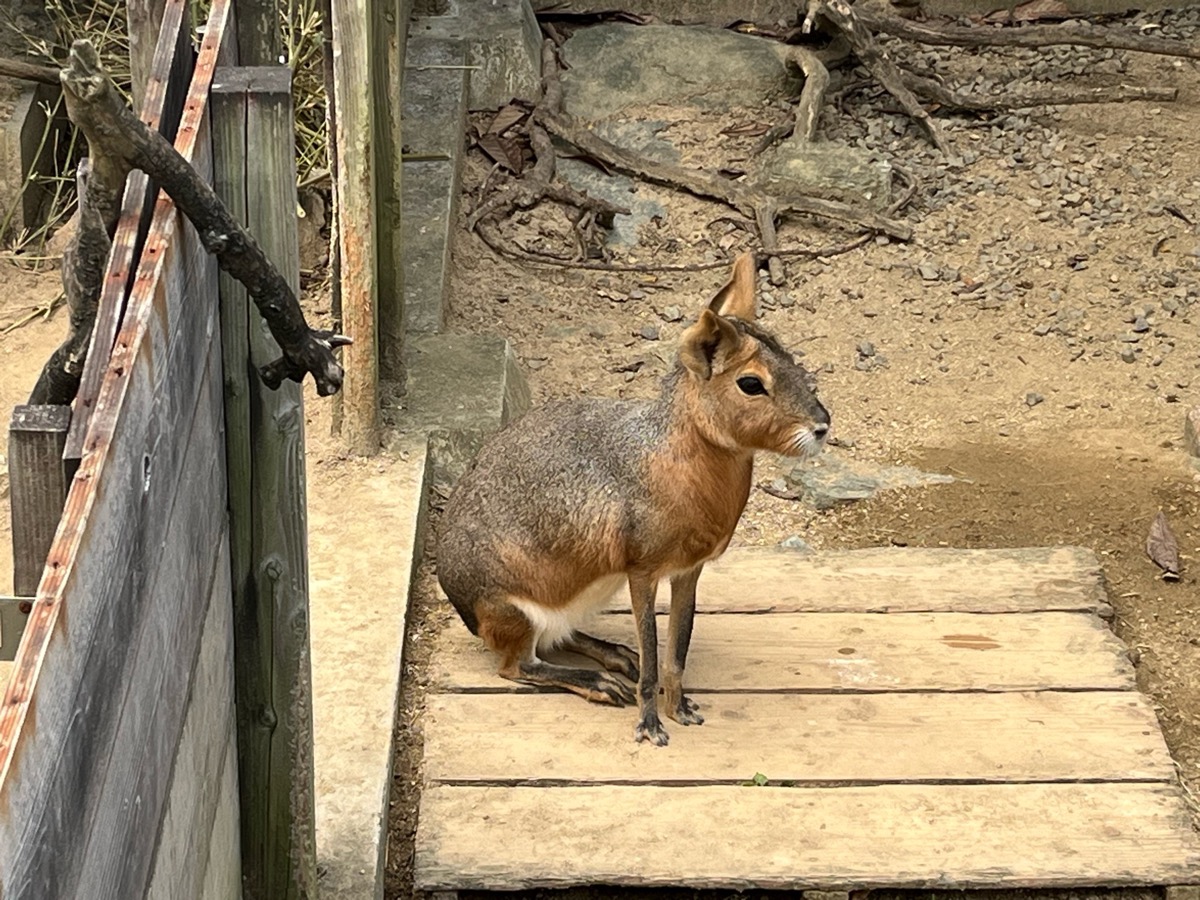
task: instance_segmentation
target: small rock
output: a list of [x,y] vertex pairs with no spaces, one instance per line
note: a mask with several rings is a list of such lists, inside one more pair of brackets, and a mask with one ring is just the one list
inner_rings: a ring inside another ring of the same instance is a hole
[[1193,457],[1200,457],[1200,406],[1191,409],[1186,415],[1184,427],[1184,445],[1189,455]]
[[933,281],[941,280],[941,272],[937,267],[927,263],[920,263],[917,268],[920,275],[924,280]]
[[869,358],[875,356],[877,350],[871,341],[863,341],[858,344],[857,349],[859,355],[865,358]]
[[1133,347],[1127,346],[1120,351],[1120,358],[1127,363],[1134,363],[1136,360],[1136,351]]
[[641,328],[638,333],[639,336],[648,341],[655,341],[659,340],[660,334],[660,330],[658,326],[652,325],[646,325]]
[[664,309],[659,311],[659,315],[667,322],[679,322],[683,318],[681,310],[676,306],[669,306]]
[[1050,332],[1051,326],[1045,322],[1037,326],[1033,329],[1033,333],[1037,336],[1045,336]]
[[1026,394],[1025,401],[1026,405],[1032,408],[1044,402],[1044,397],[1040,394],[1036,392],[1030,392]]
[[635,289],[629,292],[628,297],[631,300],[640,300],[644,299],[646,295],[643,291]]
[[1132,331],[1139,334],[1149,332],[1151,327],[1148,322],[1145,316],[1137,316],[1134,321],[1131,327]]
[[805,553],[812,552],[812,546],[798,536],[794,535],[786,538],[780,542],[780,546],[787,549]]

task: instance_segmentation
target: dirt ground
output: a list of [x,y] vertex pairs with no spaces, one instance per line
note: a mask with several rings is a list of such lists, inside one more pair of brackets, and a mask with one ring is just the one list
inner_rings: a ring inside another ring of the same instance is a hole
[[[1131,82],[1178,86],[1177,103],[1113,105],[941,120],[967,164],[956,171],[931,158],[919,133],[876,101],[847,100],[844,121],[826,114],[821,131],[880,150],[918,176],[918,195],[907,215],[918,235],[908,244],[880,241],[828,260],[788,263],[786,284],[764,287],[761,323],[805,356],[833,418],[832,452],[876,463],[902,463],[958,478],[953,484],[886,492],[866,501],[821,511],[755,489],[733,544],[772,545],[793,536],[818,549],[896,546],[1001,547],[1060,544],[1089,547],[1099,555],[1116,614],[1114,628],[1132,649],[1141,686],[1156,702],[1168,742],[1190,791],[1200,790],[1200,613],[1196,602],[1200,539],[1200,475],[1183,448],[1183,423],[1200,383],[1200,239],[1191,221],[1200,214],[1200,159],[1193,150],[1200,82],[1195,63],[1056,50],[1040,57],[1051,81],[1094,69]],[[723,270],[649,275],[532,266],[498,258],[460,224],[454,256],[451,329],[500,332],[514,343],[537,402],[572,394],[648,397],[674,361],[674,340],[722,280]],[[614,263],[727,260],[751,240],[722,207],[641,185],[637,194],[661,201],[668,214],[643,228],[638,246],[615,252]],[[405,719],[412,730],[400,739],[387,896],[404,897],[409,889],[425,636],[448,616],[434,598],[432,564],[415,597],[414,637],[408,645]],[[681,135],[685,163],[738,168],[754,138],[719,134],[727,126],[776,120],[777,108],[693,114],[662,108],[639,111]],[[541,208],[519,215],[504,227],[506,239],[525,249],[569,254],[573,235],[561,209]],[[1165,584],[1144,551],[1149,523],[1160,509],[1174,528],[1183,558],[1183,579]],[[987,53],[939,54],[938,70],[963,73],[1020,69],[1021,60]],[[827,246],[849,236],[807,225],[782,229],[783,246]],[[466,167],[464,208],[471,209],[490,164],[474,150]],[[794,462],[761,457],[755,479],[760,485],[788,474]],[[1165,18],[1192,34],[1190,20]]]

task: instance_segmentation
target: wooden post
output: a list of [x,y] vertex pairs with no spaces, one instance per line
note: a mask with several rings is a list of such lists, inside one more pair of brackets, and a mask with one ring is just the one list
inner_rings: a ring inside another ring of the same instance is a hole
[[337,151],[339,155],[336,193],[343,327],[354,343],[343,350],[344,377],[341,432],[351,452],[372,455],[379,450],[378,406],[378,328],[379,272],[376,228],[377,210],[377,132],[374,94],[377,53],[373,33],[376,29],[371,0],[332,0]]
[[278,0],[237,0],[235,25],[237,30],[238,60],[241,66],[275,66],[279,64],[283,50]]
[[376,217],[378,252],[378,323],[379,375],[382,380],[399,383],[403,380],[402,355],[404,320],[401,217],[402,213],[401,192],[402,157],[401,120],[404,54],[411,0],[387,0],[370,4],[376,20],[374,24],[376,145],[376,157],[379,175],[376,185]]
[[9,460],[14,569],[14,593],[19,597],[32,597],[36,593],[67,495],[70,479],[63,457],[71,412],[68,406],[22,405],[14,408],[9,429]]
[[136,112],[142,110],[148,81],[151,73],[167,0],[127,0],[127,22],[128,28],[133,107]]
[[[278,391],[269,391],[257,377],[257,367],[277,357],[279,352],[258,312],[249,308],[244,294],[222,278],[222,341],[225,370],[227,447],[234,598],[235,664],[244,892],[246,900],[315,898],[316,888],[306,509],[303,448],[303,411],[300,385],[287,381]],[[254,234],[268,256],[298,291],[299,265],[295,210],[295,168],[290,73],[286,67],[221,68],[213,88],[214,146],[218,193]]]

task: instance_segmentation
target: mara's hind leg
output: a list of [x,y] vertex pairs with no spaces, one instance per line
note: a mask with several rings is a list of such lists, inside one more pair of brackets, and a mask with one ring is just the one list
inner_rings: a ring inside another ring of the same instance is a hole
[[639,678],[639,657],[637,652],[631,648],[622,644],[608,641],[581,632],[575,631],[559,645],[561,649],[580,654],[596,661],[609,671],[618,673],[636,684]]
[[537,632],[527,618],[511,602],[500,601],[481,604],[477,611],[479,615],[479,634],[502,659],[498,674],[515,682],[539,686],[558,687],[575,693],[593,702],[622,706],[633,703],[635,698],[631,687],[607,672],[556,665],[543,662],[536,655]]

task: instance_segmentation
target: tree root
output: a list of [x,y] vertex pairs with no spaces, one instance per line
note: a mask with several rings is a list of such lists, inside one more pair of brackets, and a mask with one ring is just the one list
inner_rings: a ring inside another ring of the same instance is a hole
[[[821,112],[830,80],[828,69],[816,54],[802,47],[790,45],[785,48],[785,64],[799,70],[804,75],[804,86],[792,116],[765,132],[750,153],[751,157],[756,157],[773,145],[794,135],[794,143],[809,143],[814,142]],[[810,5],[815,7],[818,0],[810,0]]]
[[1106,87],[1056,87],[1023,92],[1017,91],[988,96],[956,91],[929,79],[905,73],[904,82],[913,92],[948,109],[972,111],[993,111],[1047,106],[1136,101],[1170,102],[1177,98],[1178,89],[1163,87],[1118,86]]

